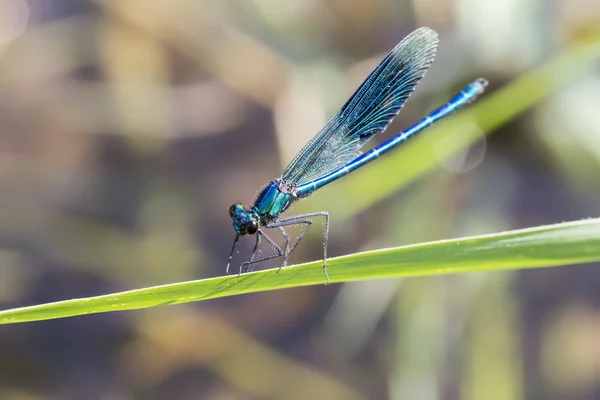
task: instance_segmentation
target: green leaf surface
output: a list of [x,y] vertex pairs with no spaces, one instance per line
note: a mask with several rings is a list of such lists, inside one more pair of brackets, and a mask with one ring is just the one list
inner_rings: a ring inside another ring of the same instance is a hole
[[[600,218],[501,233],[441,241],[354,254],[328,260],[328,270],[332,283],[391,277],[406,277],[482,271],[491,271],[564,265],[600,261]],[[279,274],[274,270],[267,270],[245,274],[241,276],[228,276],[159,286],[88,298],[70,300],[8,310],[0,312],[0,324],[35,321],[96,313],[127,310],[184,303],[255,292],[325,283],[320,261],[283,268]]]

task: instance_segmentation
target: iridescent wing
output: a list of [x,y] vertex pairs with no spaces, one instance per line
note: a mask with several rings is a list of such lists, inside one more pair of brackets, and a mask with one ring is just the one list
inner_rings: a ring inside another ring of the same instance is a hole
[[302,149],[287,166],[282,175],[282,180],[299,185],[324,175],[344,165],[360,155],[360,148],[377,133],[382,132],[399,112],[419,81],[433,61],[438,43],[437,33],[429,28],[419,28],[403,39],[384,59],[367,78],[346,103]]

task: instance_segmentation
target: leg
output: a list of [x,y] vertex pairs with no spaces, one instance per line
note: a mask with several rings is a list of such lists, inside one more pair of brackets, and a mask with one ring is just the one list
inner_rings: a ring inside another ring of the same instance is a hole
[[261,236],[265,238],[271,245],[275,250],[277,254],[270,256],[262,258],[263,259],[254,260],[254,257],[257,251],[256,251],[260,242],[260,238],[257,238],[257,241],[255,245],[253,253],[249,261],[243,262],[240,266],[238,276],[241,274],[245,266],[252,264],[254,264],[276,258],[284,256],[285,253],[277,243],[276,243],[267,235],[263,231],[259,229],[256,236]]
[[241,235],[237,234],[234,240],[231,251],[226,268],[226,273],[228,276],[229,272],[229,268],[235,249],[240,236]]
[[286,266],[287,262],[287,257],[288,257],[290,253],[289,246],[289,237],[287,233],[283,227],[279,227],[280,230],[285,239],[284,255],[283,266]]
[[282,263],[278,269],[277,273],[279,273],[282,267],[287,265],[287,259],[291,253],[299,243],[304,236],[312,225],[312,220],[308,219],[294,219],[296,218],[282,221],[278,221],[266,227],[271,228],[278,227],[282,232],[286,232],[283,228],[284,226],[288,226],[304,224],[306,225],[304,229],[292,245],[290,249],[289,245],[289,241],[287,233],[285,233],[286,241],[285,251],[283,257]]
[[254,258],[257,254],[259,245],[260,245],[261,240],[261,236],[257,231],[256,237],[256,241],[251,257],[249,261],[250,265],[252,265]]
[[[306,224],[306,227],[296,241],[292,245],[287,252],[283,254],[284,258],[281,268],[287,262],[287,258],[297,246],[309,229],[312,224],[310,217],[314,217],[321,216],[325,217],[324,240],[323,248],[324,252],[323,269],[328,285],[330,281],[326,268],[327,250],[328,245],[329,223],[329,216],[327,211],[314,213],[304,214],[281,219],[271,224],[267,225],[267,228],[283,228],[281,227],[302,224]],[[286,251],[288,246],[286,244]]]

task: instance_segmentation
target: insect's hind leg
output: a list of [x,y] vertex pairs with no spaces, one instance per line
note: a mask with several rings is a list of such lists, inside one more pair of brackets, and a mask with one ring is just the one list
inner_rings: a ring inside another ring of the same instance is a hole
[[[324,252],[323,261],[323,269],[328,285],[330,282],[326,267],[327,253],[329,229],[329,215],[327,211],[313,213],[303,214],[289,217],[278,220],[266,226],[268,228],[281,228],[293,225],[304,224],[307,226],[284,255],[284,260],[278,271],[287,263],[287,259],[308,231],[313,223],[311,217],[318,217],[320,216],[325,217],[324,240],[323,248]],[[288,246],[286,241],[286,251]]]

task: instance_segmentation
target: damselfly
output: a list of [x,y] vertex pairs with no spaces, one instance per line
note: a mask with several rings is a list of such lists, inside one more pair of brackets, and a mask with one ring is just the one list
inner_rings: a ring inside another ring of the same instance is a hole
[[[279,218],[295,201],[307,197],[316,190],[340,178],[375,159],[412,137],[435,122],[473,101],[484,91],[488,81],[482,78],[473,81],[447,103],[432,112],[414,125],[378,146],[361,155],[360,150],[370,138],[383,131],[399,112],[419,81],[433,62],[438,42],[437,32],[424,27],[414,31],[394,47],[343,106],[300,151],[287,166],[280,177],[269,183],[261,192],[251,207],[246,207],[239,203],[232,205],[229,210],[236,233],[226,270],[228,274],[231,262],[239,237],[246,235],[257,235],[251,258],[240,265],[240,275],[246,266],[276,258],[282,258],[279,270],[286,265],[289,256],[310,228],[314,217],[324,217],[323,271],[328,284],[330,282],[326,268],[329,225],[329,216],[327,211],[304,214],[283,218]],[[275,249],[275,254],[255,259],[262,237]],[[285,239],[283,249],[260,228],[280,229]],[[303,232],[290,244],[289,237],[284,228],[292,225],[303,225]]]

